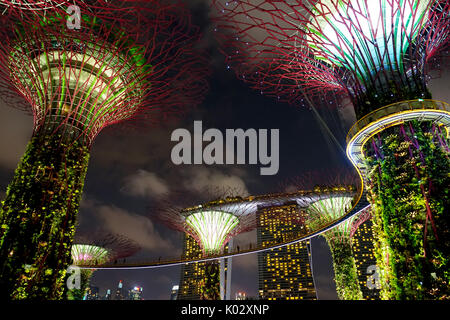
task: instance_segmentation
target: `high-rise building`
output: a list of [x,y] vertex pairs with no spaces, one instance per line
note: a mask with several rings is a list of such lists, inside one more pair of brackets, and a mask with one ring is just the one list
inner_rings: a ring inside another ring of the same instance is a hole
[[104,300],[111,300],[111,290],[109,289],[108,288],[103,299]]
[[[179,300],[200,300],[200,283],[204,276],[204,272],[205,262],[200,262],[198,263],[183,264],[181,268],[181,272],[179,290],[177,298]],[[189,258],[202,257],[202,252],[200,247],[193,237],[185,234],[183,244],[183,252],[185,257]]]
[[241,291],[240,292],[236,292],[235,296],[235,300],[246,300],[246,293]]
[[125,298],[123,286],[123,283],[121,279],[118,284],[118,285],[114,299],[115,300],[124,300]]
[[[181,269],[180,283],[177,296],[177,300],[199,300],[201,295],[201,286],[200,284],[204,278],[205,274],[205,262],[195,262],[197,263],[184,264]],[[202,251],[196,240],[189,235],[185,234],[183,242],[183,253],[185,257],[190,258],[202,257],[203,255]],[[221,276],[221,285],[225,287],[223,291],[223,299],[227,296],[229,297],[229,291],[225,288],[230,286],[230,276],[231,266],[230,259],[225,259],[223,263],[221,263]],[[224,250],[228,250],[228,243],[224,249]]]
[[[258,253],[259,288],[259,298],[270,300],[291,300],[306,299],[311,300],[316,299],[316,292],[311,270],[310,257],[310,244],[308,240],[279,248]],[[302,223],[304,213],[295,202],[280,205],[265,207],[258,207],[258,211],[257,215],[258,221],[257,237],[258,247],[262,247],[288,240],[293,234],[298,235],[307,231]]]
[[179,285],[174,285],[172,288],[170,298],[170,300],[177,300],[179,289]]
[[129,290],[128,293],[128,300],[143,300],[142,297],[143,287],[135,286],[135,287]]
[[86,295],[86,300],[99,300],[99,288],[94,286],[90,286],[87,290]]
[[357,268],[358,278],[364,299],[369,300],[375,300],[380,299],[380,284],[378,276],[378,269],[376,265],[376,259],[374,254],[372,223],[371,219],[361,224],[356,230],[352,238],[352,248]]

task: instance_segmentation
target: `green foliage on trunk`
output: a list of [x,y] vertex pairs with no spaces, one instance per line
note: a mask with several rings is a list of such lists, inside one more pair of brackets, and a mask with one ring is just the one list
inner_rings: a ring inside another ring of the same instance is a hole
[[203,280],[201,281],[200,286],[201,293],[200,300],[221,300],[220,293],[220,265],[218,260],[214,260],[205,264],[205,275]]
[[35,134],[28,145],[24,155],[7,190],[6,197],[2,204],[0,214],[0,297],[7,299],[61,299],[66,270],[71,262],[71,249],[76,223],[76,218],[82,194],[89,158],[89,149],[79,142],[67,142],[59,134],[49,135],[42,131]]
[[69,290],[67,290],[66,295],[67,299],[70,300],[83,300],[84,296],[85,296],[90,283],[90,278],[92,277],[93,271],[94,270],[86,269],[81,269],[80,272],[80,288],[76,288]]
[[375,247],[375,253],[380,270],[380,278],[382,286],[382,299],[450,299],[450,198],[449,194],[450,176],[449,170],[450,166],[449,155],[438,143],[438,133],[431,134],[432,123],[414,121],[403,125],[404,131],[398,126],[383,131],[377,139],[383,157],[376,158],[369,147],[371,140],[366,146],[368,170],[368,188],[369,200],[373,203]]
[[329,245],[332,255],[333,265],[335,276],[335,280],[337,293],[340,300],[363,300],[363,296],[358,279],[357,269],[351,246],[351,241],[349,237],[347,240],[341,239],[337,240],[330,234],[328,234],[334,230],[330,230],[325,236]]

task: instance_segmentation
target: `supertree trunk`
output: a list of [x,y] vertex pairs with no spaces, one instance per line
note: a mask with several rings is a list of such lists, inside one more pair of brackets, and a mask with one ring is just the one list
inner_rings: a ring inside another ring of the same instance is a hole
[[220,291],[220,265],[218,260],[214,260],[206,262],[205,267],[205,272],[204,279],[201,284],[201,293],[200,300],[221,300]]
[[76,216],[81,198],[89,159],[89,149],[80,142],[71,140],[58,134],[50,134],[45,130],[38,130],[32,138],[9,186],[1,208],[0,251],[0,265],[1,297],[9,299],[61,299],[66,270],[69,266],[71,261],[70,247],[72,246],[76,222]]
[[67,290],[66,295],[68,300],[83,300],[90,283],[90,280],[93,274],[93,270],[87,269],[82,269],[80,272],[80,287],[69,290]]
[[398,126],[386,129],[370,140],[365,149],[368,168],[367,173],[369,198],[372,202],[374,211],[376,236],[376,256],[381,269],[382,299],[450,299],[450,275],[449,264],[450,250],[449,235],[450,219],[448,214],[450,201],[448,190],[450,184],[448,148],[446,139],[438,127],[430,122],[410,121]]
[[[326,234],[325,237],[329,245],[332,255],[334,272],[335,274],[335,280],[337,293],[340,300],[363,300],[363,296],[358,279],[357,269],[351,246],[351,242],[350,238],[337,240],[332,238],[332,234]],[[334,229],[329,232],[334,233]]]
[[[385,298],[405,299],[448,298],[448,249],[450,242],[448,235],[448,209],[449,164],[447,143],[441,134],[436,132],[427,120],[432,120],[438,129],[449,130],[449,104],[429,100],[432,94],[427,90],[427,65],[432,57],[448,46],[450,0],[429,1],[425,0],[324,0],[287,2],[283,1],[259,1],[243,0],[236,2],[215,0],[216,24],[228,65],[236,70],[239,76],[263,93],[291,103],[303,105],[306,96],[323,97],[325,91],[352,98],[357,119],[358,132],[351,131],[352,138],[348,139],[347,153],[368,185],[368,193],[374,205],[377,255],[383,266],[382,274],[388,285]],[[369,160],[366,165],[360,151],[364,151]]]

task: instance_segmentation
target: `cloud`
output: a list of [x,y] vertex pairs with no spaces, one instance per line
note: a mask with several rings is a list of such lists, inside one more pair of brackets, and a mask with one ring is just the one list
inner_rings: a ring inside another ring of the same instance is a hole
[[170,241],[162,238],[160,234],[156,231],[153,222],[146,217],[129,212],[115,206],[100,205],[96,209],[96,214],[102,224],[104,229],[112,233],[123,235],[137,242],[143,249],[147,249],[152,251],[159,250],[173,251],[174,248]]
[[201,202],[210,201],[216,196],[223,197],[230,194],[234,195],[247,196],[249,193],[245,183],[242,177],[246,175],[245,171],[236,169],[229,167],[227,172],[212,168],[193,166],[187,166],[183,167],[178,167],[173,170],[160,170],[157,172],[164,172],[164,179],[157,174],[144,169],[140,169],[136,172],[124,178],[124,184],[120,191],[126,194],[147,199],[159,200],[164,198],[181,200],[180,196],[189,200]]
[[239,191],[241,196],[247,196],[249,193],[247,189],[246,185],[244,181],[241,177],[235,175],[227,174],[215,169],[202,167],[193,167],[191,170],[185,171],[185,178],[183,182],[184,187],[188,190],[192,190],[200,192],[208,188],[216,189],[225,188],[231,188]]
[[134,174],[125,178],[125,184],[122,190],[124,193],[136,196],[147,197],[158,197],[168,193],[169,191],[169,185],[162,179],[158,177],[155,173],[140,169]]

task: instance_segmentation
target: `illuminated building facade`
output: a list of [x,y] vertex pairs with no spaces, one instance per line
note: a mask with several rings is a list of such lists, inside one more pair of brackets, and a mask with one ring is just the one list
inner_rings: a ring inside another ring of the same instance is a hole
[[[316,299],[316,292],[313,280],[310,261],[311,255],[309,250],[311,245],[308,240],[283,247],[259,253],[258,258],[259,282],[258,286],[260,299],[274,300],[311,300]],[[303,211],[301,211],[297,203],[286,203],[286,204],[279,206],[259,207],[257,215],[258,222],[257,237],[258,247],[264,247],[287,240],[293,234],[299,235],[307,230],[301,223],[303,220]]]
[[137,286],[128,291],[128,299],[131,300],[143,300],[142,297],[143,288],[138,286]]
[[124,281],[120,280],[117,288],[114,300],[123,300],[125,299],[123,286],[123,282]]
[[111,300],[111,290],[109,289],[107,289],[104,298],[103,296],[103,300]]
[[[199,262],[197,263],[184,264],[181,268],[180,284],[178,289],[177,300],[200,300],[201,294],[201,283],[205,277],[205,270],[206,262]],[[201,247],[195,239],[189,235],[185,233],[183,243],[183,253],[186,258],[193,258],[202,257],[203,253]],[[227,284],[230,288],[231,268],[231,259],[225,259],[223,263],[220,264],[222,270],[220,271],[225,275],[222,278],[221,285]],[[224,291],[225,296],[229,296],[229,292],[225,286]],[[228,245],[225,245],[225,251],[228,251]]]
[[179,289],[179,285],[174,285],[172,288],[170,298],[170,300],[177,300]]
[[240,291],[242,292],[236,292],[235,296],[235,300],[245,300],[247,299],[246,294],[247,293]]
[[372,225],[373,227],[372,221],[368,220],[360,225],[356,230],[352,238],[352,248],[357,268],[358,278],[363,295],[364,300],[376,300],[380,299],[380,285],[377,273],[376,260],[374,253],[373,236]]
[[100,300],[99,292],[99,288],[94,286],[90,286],[87,290],[86,296],[86,300]]

